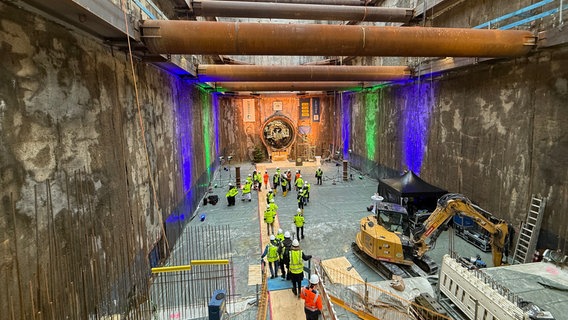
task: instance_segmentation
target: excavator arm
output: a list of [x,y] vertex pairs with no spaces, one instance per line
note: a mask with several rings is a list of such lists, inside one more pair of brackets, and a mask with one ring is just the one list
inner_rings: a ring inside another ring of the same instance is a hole
[[446,194],[439,199],[435,210],[423,224],[423,225],[415,230],[413,235],[416,254],[420,259],[431,248],[430,244],[435,242],[441,231],[443,231],[450,219],[456,215],[460,215],[469,217],[477,224],[491,234],[491,239],[493,262],[494,266],[498,266],[502,265],[503,252],[508,248],[509,242],[509,225],[503,221],[499,221],[498,223],[494,223],[477,210],[474,207],[469,199],[460,194]]

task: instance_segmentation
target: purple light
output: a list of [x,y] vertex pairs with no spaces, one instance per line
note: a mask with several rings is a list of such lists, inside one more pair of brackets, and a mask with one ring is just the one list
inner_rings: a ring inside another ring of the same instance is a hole
[[350,142],[350,121],[351,117],[350,112],[351,95],[348,93],[341,93],[342,111],[342,116],[341,121],[343,148],[343,158],[347,160],[349,156]]
[[427,148],[430,118],[433,101],[435,85],[431,82],[424,82],[418,81],[411,85],[400,87],[399,92],[404,99],[404,105],[401,122],[403,141],[403,165],[410,170],[419,175]]
[[193,120],[191,114],[191,106],[189,102],[192,99],[188,96],[184,96],[179,101],[179,106],[176,112],[176,126],[180,155],[179,153],[181,168],[181,177],[184,194],[188,197],[192,184],[192,168],[193,152],[192,147],[193,141],[192,126]]

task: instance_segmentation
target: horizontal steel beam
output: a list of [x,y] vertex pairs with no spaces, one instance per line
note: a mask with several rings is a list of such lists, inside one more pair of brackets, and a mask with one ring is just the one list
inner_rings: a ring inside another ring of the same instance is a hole
[[357,82],[324,82],[320,81],[316,82],[301,82],[296,81],[292,82],[217,82],[213,83],[213,87],[216,91],[225,92],[231,92],[248,91],[252,92],[273,91],[337,91],[360,90],[364,88],[379,84],[380,83]]
[[245,65],[198,65],[198,74],[199,80],[204,82],[231,81],[393,81],[407,79],[412,75],[409,67],[403,66],[267,66]]
[[146,20],[141,23],[143,41],[152,53],[185,54],[267,55],[334,56],[364,56],[463,57],[512,57],[525,55],[535,46],[536,38],[530,31],[510,30],[483,30],[447,28],[401,27],[386,27],[339,25],[251,23],[156,20]]
[[304,20],[361,21],[399,22],[408,23],[413,16],[413,9],[409,8],[393,8],[358,6],[343,6],[304,4],[273,3],[263,2],[229,1],[205,0],[191,1],[195,16],[235,17],[258,18],[274,18]]

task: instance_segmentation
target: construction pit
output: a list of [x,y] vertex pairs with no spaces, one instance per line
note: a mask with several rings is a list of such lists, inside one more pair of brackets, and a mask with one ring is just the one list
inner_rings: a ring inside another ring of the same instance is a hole
[[[439,266],[438,274],[426,277],[407,278],[395,281],[379,274],[353,253],[351,245],[359,229],[359,221],[370,213],[367,209],[378,182],[351,168],[345,182],[341,168],[334,162],[321,163],[324,174],[323,185],[315,185],[315,163],[305,163],[300,168],[289,162],[253,164],[231,165],[230,172],[238,166],[243,177],[255,170],[268,171],[271,176],[278,166],[281,170],[301,170],[303,177],[311,183],[310,200],[304,210],[305,220],[305,239],[300,241],[302,251],[314,257],[305,264],[305,285],[310,273],[318,273],[323,280],[321,290],[325,293],[323,319],[519,319],[543,311],[533,319],[562,319],[568,310],[568,272],[555,264],[543,262],[493,267],[491,254],[454,235],[452,228],[441,233],[434,247],[427,253]],[[215,278],[208,271],[228,279],[229,294],[226,300],[226,313],[232,319],[304,319],[303,302],[292,294],[290,281],[277,277],[273,279],[262,266],[260,257],[268,241],[269,236],[262,218],[266,205],[266,188],[253,192],[252,202],[244,201],[238,195],[236,206],[228,207],[225,197],[228,184],[235,176],[225,171],[217,174],[209,194],[220,197],[219,203],[200,206],[183,233],[200,233],[198,241],[181,241],[175,252],[185,252],[185,258],[171,256],[170,266],[187,260],[187,252],[210,252],[206,259],[230,259],[229,267],[224,267],[222,272],[212,269],[205,271],[204,278]],[[275,201],[279,207],[274,230],[280,228],[295,235],[293,217],[298,207],[296,193],[293,188],[284,198],[278,190]],[[182,320],[205,317],[208,299],[204,298],[196,307],[173,312],[166,301],[156,301],[157,309],[162,319],[179,316]],[[476,256],[487,263],[487,269],[468,268],[467,261]],[[166,283],[154,286],[153,291],[172,290],[176,293],[176,283]],[[189,288],[207,296],[208,290],[201,288]],[[230,245],[223,245],[230,237]],[[192,248],[183,248],[192,242]]]

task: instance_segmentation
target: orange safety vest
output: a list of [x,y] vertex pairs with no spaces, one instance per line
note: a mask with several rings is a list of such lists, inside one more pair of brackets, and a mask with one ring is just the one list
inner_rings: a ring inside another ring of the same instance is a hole
[[303,287],[301,293],[301,298],[305,300],[305,309],[312,311],[322,310],[323,307],[322,304],[321,296],[319,294],[316,290],[310,290],[309,288]]

